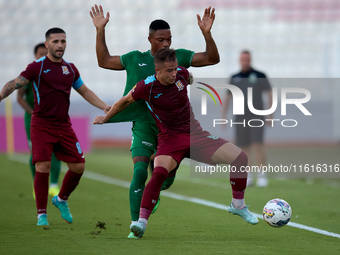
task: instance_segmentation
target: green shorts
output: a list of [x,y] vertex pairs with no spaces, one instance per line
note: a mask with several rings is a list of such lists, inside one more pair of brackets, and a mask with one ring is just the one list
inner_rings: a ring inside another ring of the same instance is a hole
[[[156,152],[157,145],[157,141],[158,129],[155,122],[153,121],[143,121],[139,122],[133,122],[132,131],[132,136],[131,147],[130,149],[133,153],[133,150],[138,151],[142,151],[145,149],[150,150],[152,154],[155,150]],[[132,155],[133,157],[138,156],[148,156],[146,155]]]
[[25,130],[26,132],[28,145],[30,150],[32,150],[32,146],[30,133],[31,123],[31,118],[32,116],[26,112],[25,113],[24,118],[25,126]]

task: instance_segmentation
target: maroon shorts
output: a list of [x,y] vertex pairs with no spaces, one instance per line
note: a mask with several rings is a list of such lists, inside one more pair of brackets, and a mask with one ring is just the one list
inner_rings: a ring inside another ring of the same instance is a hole
[[40,124],[35,124],[31,126],[31,135],[32,147],[33,163],[45,161],[51,161],[51,155],[53,151],[55,155],[59,161],[63,161],[69,163],[84,163],[85,161],[83,153],[77,138],[71,126],[67,127],[44,126]]
[[158,144],[157,149],[156,156],[161,155],[168,155],[175,159],[179,164],[185,157],[190,158],[194,160],[208,164],[214,164],[211,158],[218,148],[219,148],[228,141],[221,138],[212,136],[209,132],[205,131],[199,131],[189,134],[167,135],[160,135],[158,138]]

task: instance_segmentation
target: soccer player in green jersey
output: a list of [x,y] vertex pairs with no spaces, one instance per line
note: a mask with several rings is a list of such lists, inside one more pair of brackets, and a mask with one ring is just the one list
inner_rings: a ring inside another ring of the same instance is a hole
[[[106,69],[117,70],[126,70],[127,74],[127,79],[124,94],[125,96],[137,82],[146,78],[155,73],[154,56],[158,50],[170,47],[172,38],[169,24],[163,20],[155,20],[150,24],[148,39],[151,45],[151,49],[145,52],[135,51],[130,52],[121,56],[110,54],[106,44],[105,35],[105,27],[109,20],[109,12],[105,16],[101,5],[96,5],[90,10],[90,15],[96,28],[96,52],[99,66]],[[138,220],[141,201],[147,178],[147,169],[151,155],[156,151],[158,129],[145,103],[142,100],[131,105],[122,112],[111,119],[110,122],[116,122],[133,121],[132,134],[132,142],[131,149],[134,166],[134,171],[129,193],[132,224]],[[206,43],[206,51],[197,53],[184,49],[177,49],[176,54],[178,65],[187,68],[191,66],[195,67],[199,67],[217,64],[219,61],[219,53],[211,34],[211,30],[215,17],[215,9],[210,7],[205,9],[203,17],[197,14],[198,25],[201,30]],[[162,186],[162,190],[166,189],[171,186],[174,180],[175,170],[173,174],[168,177]],[[137,238],[131,231],[129,238]]]
[[[19,89],[18,88],[17,99],[18,103],[20,104],[25,111],[24,119],[25,123],[25,128],[27,136],[27,139],[30,150],[32,150],[31,138],[30,134],[31,120],[32,115],[34,106],[34,97],[33,93],[32,84],[30,83],[25,86]],[[61,166],[61,161],[60,163],[55,156],[52,152],[51,165],[51,172],[50,179],[49,194],[54,197],[58,194],[60,190],[58,184]],[[37,60],[46,55],[48,51],[43,42],[34,46],[34,56],[36,60]],[[32,152],[29,160],[29,164],[34,181],[35,173],[35,164],[32,163]],[[33,196],[35,199],[34,189],[33,191]]]

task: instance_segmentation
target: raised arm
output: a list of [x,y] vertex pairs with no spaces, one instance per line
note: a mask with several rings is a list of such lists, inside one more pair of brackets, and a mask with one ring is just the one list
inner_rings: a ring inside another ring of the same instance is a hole
[[33,111],[32,107],[31,107],[25,99],[24,96],[26,89],[25,87],[22,87],[18,89],[17,96],[17,101],[28,114],[32,115]]
[[117,55],[111,56],[108,49],[106,44],[105,33],[105,27],[109,20],[110,16],[108,11],[105,18],[102,6],[100,4],[99,7],[96,5],[91,8],[90,15],[92,19],[93,23],[96,28],[96,53],[99,66],[103,68],[114,70],[124,70],[124,68],[120,61],[120,56]]
[[207,8],[206,7],[202,20],[199,14],[197,14],[197,16],[198,24],[201,30],[205,40],[206,44],[206,51],[204,52],[195,53],[192,60],[192,66],[197,67],[212,65],[219,63],[220,60],[218,50],[214,40],[212,37],[211,33],[211,29],[215,18],[215,11],[214,7],[211,11],[211,7]]
[[124,96],[115,103],[111,108],[108,113],[104,116],[96,116],[94,120],[93,124],[102,124],[107,122],[113,117],[117,114],[125,109],[130,105],[135,102],[137,102],[132,98],[131,91],[125,96]]
[[30,81],[22,76],[18,76],[18,77],[6,83],[2,90],[1,89],[0,96],[0,102],[5,98],[11,94],[14,90],[22,87],[28,84],[29,82]]
[[106,113],[108,112],[111,107],[105,103],[91,90],[84,84],[82,86],[77,89],[77,92],[87,101],[94,106],[102,110]]

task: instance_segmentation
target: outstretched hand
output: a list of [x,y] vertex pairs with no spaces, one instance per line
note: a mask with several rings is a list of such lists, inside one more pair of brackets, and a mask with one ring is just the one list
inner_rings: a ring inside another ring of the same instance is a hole
[[199,14],[197,14],[197,16],[198,24],[203,33],[209,33],[213,24],[215,17],[215,8],[212,9],[212,11],[210,5],[209,7],[205,9],[202,19],[201,18]]
[[96,5],[91,8],[90,12],[89,12],[92,19],[93,23],[97,29],[100,28],[104,28],[108,22],[110,17],[110,15],[108,11],[105,18],[102,6],[100,4],[99,7]]
[[104,120],[105,116],[96,116],[94,120],[93,124],[101,124],[99,125],[104,124]]

